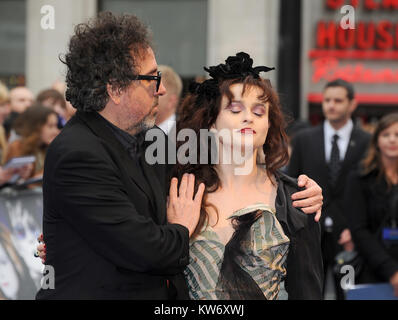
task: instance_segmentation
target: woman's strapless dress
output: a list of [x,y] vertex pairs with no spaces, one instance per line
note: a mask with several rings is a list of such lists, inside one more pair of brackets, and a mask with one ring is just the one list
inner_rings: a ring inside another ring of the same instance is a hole
[[234,233],[230,240],[224,245],[219,236],[211,226],[205,226],[199,235],[190,241],[190,262],[184,271],[191,299],[214,300],[265,299],[269,300],[278,299],[287,299],[287,293],[284,287],[284,279],[286,275],[286,261],[289,245],[289,240],[275,216],[275,210],[266,204],[256,203],[234,212],[229,218],[235,229]]

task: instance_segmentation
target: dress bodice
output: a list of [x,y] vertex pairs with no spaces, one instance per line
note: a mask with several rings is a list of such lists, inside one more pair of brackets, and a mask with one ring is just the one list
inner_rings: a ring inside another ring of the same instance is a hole
[[235,211],[229,218],[234,226],[235,231],[228,243],[224,244],[215,230],[209,225],[203,227],[199,235],[190,241],[190,262],[184,271],[188,286],[191,299],[203,299],[207,300],[226,299],[280,299],[286,298],[287,293],[283,288],[283,281],[286,274],[285,262],[287,257],[289,241],[275,215],[275,209],[263,203],[257,203]]

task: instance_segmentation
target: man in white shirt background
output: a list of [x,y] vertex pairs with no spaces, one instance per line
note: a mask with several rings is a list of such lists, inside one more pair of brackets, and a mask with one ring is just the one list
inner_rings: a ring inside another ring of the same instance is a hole
[[[325,274],[334,264],[334,258],[341,250],[352,251],[354,247],[346,218],[344,214],[344,205],[343,200],[347,174],[352,170],[356,170],[359,163],[363,157],[370,140],[370,135],[354,124],[351,117],[357,106],[353,85],[343,79],[337,79],[326,84],[323,93],[322,109],[325,120],[321,125],[301,131],[294,138],[292,142],[292,153],[287,174],[296,177],[302,173],[313,179],[322,187],[324,199],[323,212],[321,220],[322,234],[322,246]],[[343,293],[338,279],[334,278],[336,295],[337,299],[343,299]]]
[[166,94],[160,97],[159,96],[159,100],[158,113],[156,119],[156,125],[164,131],[167,136],[175,127],[176,119],[176,111],[179,104],[180,99],[183,86],[182,81],[180,77],[171,67],[164,65],[159,65],[158,69],[162,74],[162,83],[166,89]]

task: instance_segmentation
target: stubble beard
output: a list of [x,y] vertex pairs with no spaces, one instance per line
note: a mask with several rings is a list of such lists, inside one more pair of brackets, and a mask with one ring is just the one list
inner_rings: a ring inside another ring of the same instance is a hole
[[131,135],[135,135],[143,131],[149,130],[150,129],[154,127],[156,120],[157,111],[154,115],[153,113],[153,109],[158,105],[158,99],[156,99],[153,104],[151,110],[145,115],[141,121],[127,128],[126,131],[130,133]]

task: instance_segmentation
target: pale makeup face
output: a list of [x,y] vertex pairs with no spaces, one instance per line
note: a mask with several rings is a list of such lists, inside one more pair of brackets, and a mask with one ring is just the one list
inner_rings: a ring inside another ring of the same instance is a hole
[[47,119],[47,121],[42,128],[41,137],[42,142],[48,145],[52,142],[55,137],[59,134],[59,130],[57,126],[58,122],[58,117],[54,114],[50,114]]
[[[162,83],[156,93],[156,80],[134,80],[126,90],[124,90],[120,96],[120,106],[118,116],[118,121],[120,127],[131,134],[136,134],[142,130],[150,128],[154,126],[158,109],[158,98],[167,92]],[[154,53],[152,49],[148,48],[141,62],[139,63],[138,68],[140,75],[151,75],[156,76],[158,69]]]
[[[243,88],[243,84],[235,84],[230,87],[233,98],[230,103],[226,96],[222,97],[221,105],[219,114],[213,128],[218,131],[226,129],[232,133],[234,144],[239,142],[242,146],[247,145],[252,146],[254,151],[262,148],[266,139],[269,127],[268,115],[269,109],[269,102],[264,102],[258,98],[263,94],[261,89],[255,86],[247,87],[243,96],[242,94]],[[220,139],[220,144],[225,144],[224,140]]]
[[388,127],[382,131],[380,133],[378,139],[378,146],[380,150],[382,156],[391,160],[396,159],[397,162],[398,160],[398,122],[397,122]]
[[356,105],[353,100],[351,102],[348,98],[347,94],[347,90],[343,87],[329,87],[324,91],[323,96],[322,107],[325,118],[329,120],[332,124],[335,123],[339,123],[347,121],[350,117],[352,113],[355,109]]
[[17,275],[12,262],[9,257],[6,251],[0,243],[0,286],[1,290],[4,294],[6,299],[16,299],[18,290],[19,282]]

